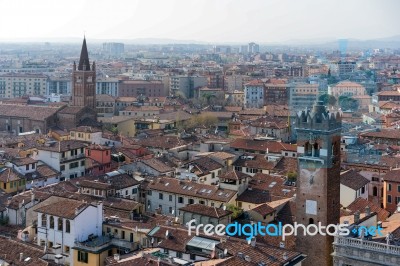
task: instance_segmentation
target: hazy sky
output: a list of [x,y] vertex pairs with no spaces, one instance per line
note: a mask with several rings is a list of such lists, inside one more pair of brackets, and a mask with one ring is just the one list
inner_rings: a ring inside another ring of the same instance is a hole
[[0,0],[0,40],[41,38],[42,39],[81,37],[86,32],[87,39],[124,39],[147,38],[165,38],[183,40],[193,40],[209,42],[280,42],[296,39],[352,38],[366,39],[400,35],[399,20],[400,0],[229,0],[82,0]]

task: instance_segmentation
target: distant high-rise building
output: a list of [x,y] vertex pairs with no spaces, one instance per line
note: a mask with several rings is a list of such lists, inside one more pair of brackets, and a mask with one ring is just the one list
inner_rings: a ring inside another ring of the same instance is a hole
[[259,51],[259,45],[253,42],[252,42],[248,44],[248,53],[255,54],[253,53],[258,53]]
[[78,69],[74,61],[72,77],[73,78],[72,85],[72,106],[86,107],[85,106],[92,108],[94,110],[96,105],[96,101],[95,97],[96,93],[95,89],[96,85],[96,74],[95,65],[94,61],[91,67],[90,65],[87,47],[86,43],[86,39],[84,38],[82,46],[78,67]]
[[103,52],[104,52],[111,55],[116,55],[116,56],[120,55],[124,53],[124,45],[123,43],[107,42],[108,43],[103,43]]

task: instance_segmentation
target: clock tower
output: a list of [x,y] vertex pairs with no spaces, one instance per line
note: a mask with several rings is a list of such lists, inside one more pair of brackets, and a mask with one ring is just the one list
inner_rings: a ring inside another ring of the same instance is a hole
[[[311,110],[305,110],[297,114],[295,129],[297,133],[298,171],[296,199],[296,223],[306,225],[312,224],[326,226],[329,224],[339,224],[340,212],[340,149],[341,127],[341,117],[339,113],[330,113],[323,104],[322,102],[317,102]],[[304,265],[319,265],[324,266],[333,264],[331,254],[333,251],[332,246],[333,240],[333,236],[326,235],[304,236],[300,228],[296,238],[296,249],[309,257],[304,261]]]
[[89,61],[88,52],[86,43],[86,39],[84,38],[81,51],[79,63],[77,68],[75,61],[73,65],[72,80],[72,106],[84,107],[86,106],[94,110],[95,110],[96,106],[96,95],[95,91],[96,81],[96,75],[95,62],[91,66]]

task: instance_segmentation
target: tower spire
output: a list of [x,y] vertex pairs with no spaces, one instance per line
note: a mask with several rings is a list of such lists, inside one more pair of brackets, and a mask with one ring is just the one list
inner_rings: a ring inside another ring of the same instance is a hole
[[90,69],[90,65],[89,60],[87,47],[86,43],[86,39],[84,35],[84,38],[81,51],[79,63],[78,68],[78,70],[83,71],[89,71]]

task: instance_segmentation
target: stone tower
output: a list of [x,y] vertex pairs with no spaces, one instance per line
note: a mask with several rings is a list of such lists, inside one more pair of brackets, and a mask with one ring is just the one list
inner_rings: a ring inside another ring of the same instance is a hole
[[[341,117],[339,113],[330,113],[326,109],[322,102],[318,102],[314,105],[312,110],[308,110],[298,113],[296,120],[296,127],[298,143],[298,171],[296,201],[296,222],[306,226],[310,224],[318,225],[319,221],[323,227],[329,224],[339,224],[340,212],[340,148],[341,126]],[[325,236],[318,234],[314,236],[304,236],[301,229],[297,234],[296,243],[296,249],[301,252],[305,253],[308,257],[302,265],[332,265],[332,250],[333,236]]]
[[87,47],[86,43],[86,39],[84,38],[82,46],[78,67],[77,69],[75,61],[73,67],[72,80],[72,106],[86,107],[85,106],[92,108],[94,110],[96,106],[96,95],[95,91],[96,81],[96,72],[95,65],[94,61],[91,67],[90,65]]

